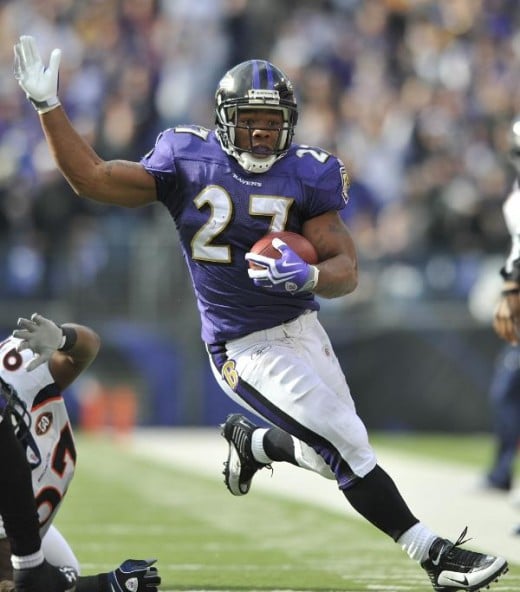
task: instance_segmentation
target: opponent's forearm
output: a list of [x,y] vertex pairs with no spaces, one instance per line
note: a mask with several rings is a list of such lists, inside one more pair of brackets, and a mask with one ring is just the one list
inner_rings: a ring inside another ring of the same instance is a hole
[[49,362],[49,368],[54,379],[61,388],[65,388],[71,384],[93,361],[96,357],[100,346],[100,340],[98,335],[91,329],[85,326],[69,323],[61,325],[61,329],[66,337],[65,342],[61,349],[54,351]]
[[61,328],[66,338],[64,346],[60,352],[58,352],[66,355],[73,359],[74,363],[85,368],[96,358],[100,345],[100,339],[97,333],[88,327],[82,325],[71,323],[61,324]]

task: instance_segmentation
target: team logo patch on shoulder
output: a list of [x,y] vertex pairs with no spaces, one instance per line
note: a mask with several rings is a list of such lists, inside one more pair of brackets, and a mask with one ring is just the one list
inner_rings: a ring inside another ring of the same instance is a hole
[[342,181],[342,195],[346,205],[348,201],[349,197],[348,191],[350,187],[350,178],[348,173],[343,163],[341,163],[340,169],[340,173]]
[[38,416],[35,422],[35,431],[38,436],[42,436],[46,434],[52,426],[53,420],[53,414],[50,412],[44,412]]
[[227,360],[223,366],[221,372],[222,377],[224,378],[232,390],[235,390],[238,384],[238,377],[239,379],[238,373],[236,369],[236,364],[234,360]]

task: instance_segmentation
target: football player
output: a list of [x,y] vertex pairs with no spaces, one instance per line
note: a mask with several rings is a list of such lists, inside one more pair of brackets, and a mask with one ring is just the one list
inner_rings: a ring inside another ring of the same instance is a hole
[[152,561],[128,560],[112,572],[79,577],[79,564],[68,543],[52,523],[73,476],[76,458],[76,452],[72,431],[62,393],[94,360],[99,350],[99,337],[89,327],[68,323],[60,326],[36,313],[29,319],[21,318],[14,333],[0,344],[0,384],[2,413],[0,425],[0,512],[3,522],[0,532],[0,578],[3,592],[15,587],[17,592],[34,592],[74,590],[78,592],[112,592],[124,589],[126,582],[138,584],[140,592],[157,592],[160,579]]
[[496,450],[493,462],[487,473],[485,484],[489,488],[506,491],[512,489],[515,460],[517,456],[520,439],[520,354],[518,349],[520,324],[520,189],[518,177],[520,173],[520,117],[516,117],[511,125],[509,135],[509,158],[516,172],[516,177],[510,192],[503,205],[504,218],[511,237],[511,249],[501,272],[503,280],[501,297],[496,308],[493,323],[497,335],[508,343],[497,358],[496,367],[490,390],[490,401],[493,412],[494,430],[496,437]]
[[[339,215],[347,199],[348,177],[341,161],[321,148],[292,143],[298,112],[293,88],[285,73],[266,60],[250,60],[237,65],[224,75],[217,88],[215,106],[216,130],[193,125],[180,125],[162,132],[150,152],[137,162],[103,160],[74,129],[59,101],[57,85],[61,51],[53,49],[48,67],[44,66],[33,37],[23,35],[15,47],[15,77],[38,113],[49,147],[59,168],[77,194],[107,204],[135,207],[161,202],[174,221],[190,273],[200,313],[202,335],[216,379],[228,395],[290,436],[314,465],[317,456],[332,473],[343,495],[364,518],[401,545],[411,558],[421,563],[436,590],[476,590],[491,583],[507,570],[507,562],[502,558],[460,549],[465,533],[454,543],[437,535],[413,515],[390,476],[379,466],[331,343],[317,317],[319,306],[316,296],[335,298],[352,292],[358,284],[355,244]],[[234,414],[222,429],[230,447],[226,482],[238,492],[246,493],[254,470],[274,460],[253,427]],[[277,259],[251,254],[250,247],[267,232],[283,230],[300,233],[311,241],[319,254],[319,264],[309,265],[279,239],[272,242],[282,255]],[[261,269],[249,269],[248,261],[259,265]]]
[[513,121],[510,131],[510,159],[516,171],[517,175],[510,193],[504,203],[503,208],[504,217],[511,237],[511,248],[507,259],[501,273],[503,279],[502,296],[495,311],[494,322],[494,328],[499,337],[513,345],[518,345],[519,340],[520,320],[520,189],[518,176],[520,175],[520,116]]

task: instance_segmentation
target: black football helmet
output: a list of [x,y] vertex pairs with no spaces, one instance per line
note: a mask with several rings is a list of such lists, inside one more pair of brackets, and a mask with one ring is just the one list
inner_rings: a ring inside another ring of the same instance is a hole
[[30,428],[31,424],[31,417],[28,411],[25,403],[21,400],[13,386],[0,377],[0,415],[2,419],[6,416],[10,417],[18,439],[22,440],[26,435]]
[[[291,144],[298,115],[297,107],[291,82],[281,70],[266,60],[250,60],[241,63],[229,70],[220,81],[215,95],[217,134],[224,151],[234,157],[247,172],[261,173],[267,171],[277,160],[284,156]],[[272,109],[281,112],[283,121],[276,147],[271,155],[266,158],[255,157],[251,150],[240,148],[235,144],[235,131],[237,124],[239,111],[245,109]]]
[[520,175],[520,115],[512,122],[509,134],[509,156],[512,163],[515,167],[518,175]]
[[0,421],[7,417],[11,421],[15,435],[22,445],[26,450],[26,457],[32,469],[36,468],[41,464],[42,458],[38,447],[31,432],[32,419],[26,404],[19,396],[15,388],[0,376]]

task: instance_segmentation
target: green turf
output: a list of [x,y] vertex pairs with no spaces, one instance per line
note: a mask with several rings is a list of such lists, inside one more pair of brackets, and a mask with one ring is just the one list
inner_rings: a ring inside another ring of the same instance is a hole
[[[301,503],[291,502],[256,492],[252,495],[238,499],[230,496],[223,486],[219,475],[214,478],[199,477],[133,457],[109,440],[78,436],[79,460],[76,475],[56,521],[57,525],[73,546],[86,574],[112,569],[124,559],[157,557],[163,581],[162,590],[218,590],[393,591],[431,591],[424,572],[394,544],[367,523]],[[514,567],[495,589],[506,592],[520,589],[520,567]]]
[[[481,470],[483,474],[491,464],[495,450],[495,440],[492,434],[482,433],[467,435],[460,435],[432,433],[397,433],[378,433],[371,435],[372,444],[376,447],[382,446],[386,449],[398,451],[415,456],[428,457],[445,461],[465,464]],[[516,473],[520,475],[520,458],[516,458]]]

